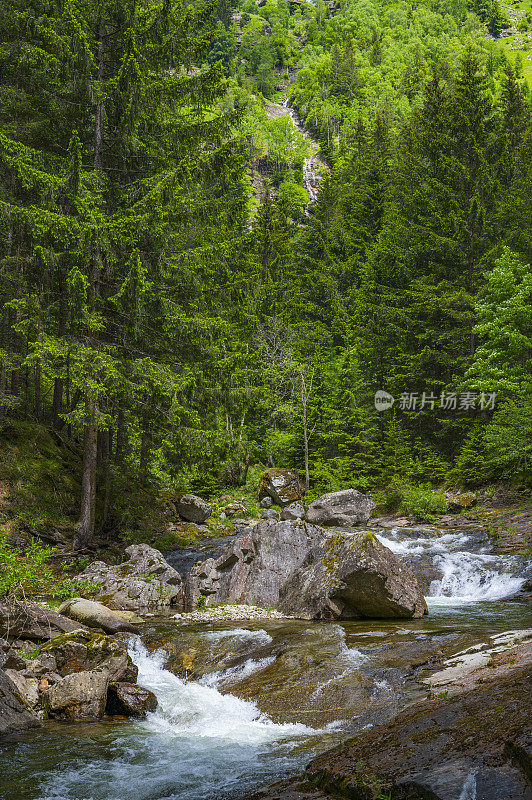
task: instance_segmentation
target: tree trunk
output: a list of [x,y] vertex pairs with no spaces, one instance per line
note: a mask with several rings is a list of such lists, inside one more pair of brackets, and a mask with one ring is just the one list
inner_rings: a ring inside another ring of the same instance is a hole
[[100,461],[102,466],[104,494],[102,516],[100,526],[102,532],[105,528],[109,514],[111,491],[111,481],[110,458],[112,451],[113,431],[110,429],[104,432],[101,438],[101,456]]
[[96,104],[95,121],[94,148],[94,169],[98,171],[102,171],[103,165],[104,127],[104,118],[105,108],[103,91],[104,89],[104,70],[105,48],[105,25],[101,18],[98,24],[97,74],[98,88],[98,95]]
[[125,447],[125,416],[124,411],[120,409],[117,416],[117,430],[116,437],[115,460],[116,464],[122,464],[124,459]]
[[52,410],[52,424],[55,428],[59,428],[60,424],[60,413],[62,412],[63,398],[63,380],[60,378],[55,378],[54,382],[54,386]]
[[148,411],[144,411],[142,419],[141,448],[140,449],[140,477],[142,481],[146,481],[148,470],[148,463],[150,454],[151,444],[149,416]]
[[35,416],[38,422],[40,421],[41,415],[41,364],[40,359],[37,359],[35,364],[34,383],[34,404]]
[[95,400],[86,400],[87,421],[85,426],[84,439],[80,517],[74,542],[74,549],[79,550],[88,547],[92,542],[94,534],[95,520],[97,445],[97,405]]

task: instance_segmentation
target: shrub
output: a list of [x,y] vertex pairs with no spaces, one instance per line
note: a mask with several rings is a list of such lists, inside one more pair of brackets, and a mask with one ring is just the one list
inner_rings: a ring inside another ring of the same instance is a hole
[[420,487],[405,486],[400,509],[407,514],[422,520],[432,520],[436,516],[446,512],[448,504],[443,492],[435,491],[428,485],[418,486]]
[[2,526],[0,530],[0,597],[22,598],[38,594],[44,594],[61,600],[82,593],[88,594],[94,592],[97,586],[88,582],[74,579],[55,577],[49,562],[55,552],[55,548],[41,545],[34,540],[24,548],[18,548],[11,546],[8,542],[8,533],[7,526]]
[[206,596],[202,595],[200,595],[197,600],[196,605],[197,610],[203,611],[207,609],[207,605],[206,604],[207,600]]

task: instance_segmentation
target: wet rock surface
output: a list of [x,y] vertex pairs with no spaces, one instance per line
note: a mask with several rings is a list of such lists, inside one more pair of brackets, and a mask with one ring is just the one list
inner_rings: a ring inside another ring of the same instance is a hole
[[157,704],[157,699],[154,693],[143,687],[138,685],[125,682],[111,682],[108,687],[107,696],[106,713],[112,715],[122,715],[140,718],[145,717],[147,713],[155,711]]
[[395,720],[356,737],[313,760],[300,779],[283,782],[249,796],[248,800],[290,800],[316,797],[370,800],[385,796],[406,800],[457,800],[461,798],[481,798],[485,800],[528,800],[531,796],[531,767],[532,741],[529,724],[531,707],[532,649],[528,643],[498,655],[492,665],[490,678],[479,673],[471,686],[460,688],[451,698],[439,697],[411,706],[397,716]]

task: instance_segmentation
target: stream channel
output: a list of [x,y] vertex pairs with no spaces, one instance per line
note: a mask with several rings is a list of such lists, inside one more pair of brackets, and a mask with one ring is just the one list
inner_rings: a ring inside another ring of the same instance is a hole
[[230,800],[273,780],[296,773],[316,754],[367,728],[388,720],[409,703],[426,696],[428,685],[421,683],[445,658],[505,631],[532,628],[531,608],[518,594],[531,571],[524,557],[494,554],[490,538],[476,530],[438,529],[430,527],[376,531],[382,542],[413,566],[423,583],[430,613],[421,620],[326,622],[287,620],[189,625],[172,618],[150,618],[130,643],[130,652],[139,669],[138,682],[156,693],[160,707],[143,721],[105,720],[97,723],[72,725],[48,723],[44,728],[10,737],[0,747],[0,799],[5,800]]

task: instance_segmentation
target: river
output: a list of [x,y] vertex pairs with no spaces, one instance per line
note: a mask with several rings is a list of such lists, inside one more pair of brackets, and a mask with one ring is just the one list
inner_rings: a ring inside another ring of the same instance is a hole
[[488,537],[476,531],[419,527],[378,531],[380,540],[417,569],[425,585],[430,615],[420,620],[319,623],[291,620],[254,623],[186,625],[172,619],[153,619],[144,625],[140,636],[131,639],[130,651],[139,669],[139,682],[156,693],[160,707],[143,722],[109,720],[84,726],[49,724],[41,730],[23,733],[3,743],[0,752],[0,799],[5,800],[230,800],[263,784],[298,771],[316,753],[337,744],[345,737],[389,719],[409,702],[427,695],[427,686],[420,682],[446,657],[505,631],[532,627],[530,607],[515,597],[531,570],[524,557],[496,555]]

